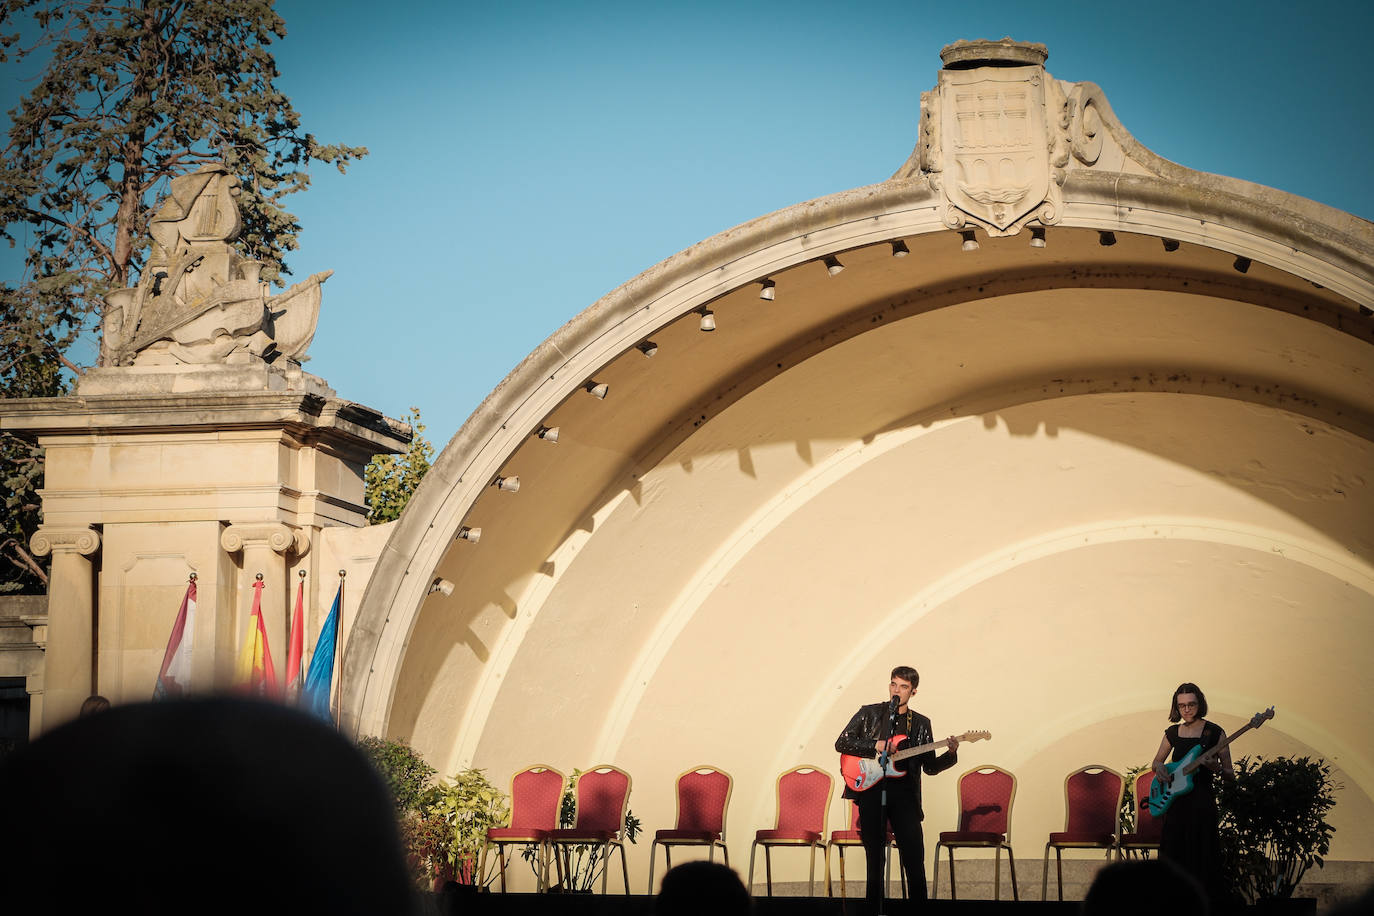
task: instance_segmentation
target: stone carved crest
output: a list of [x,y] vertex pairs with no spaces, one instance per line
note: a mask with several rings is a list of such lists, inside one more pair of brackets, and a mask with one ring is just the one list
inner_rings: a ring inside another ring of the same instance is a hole
[[991,229],[1004,233],[1047,201],[1057,186],[1052,182],[1043,71],[1036,68],[981,69],[970,71],[941,71],[939,93],[946,195],[952,205]]
[[267,296],[268,284],[259,280],[261,262],[242,257],[231,244],[241,230],[238,180],[221,163],[208,163],[193,173],[172,179],[170,193],[150,222],[151,254],[136,287],[110,292],[103,326],[107,354],[112,365],[265,364],[284,358],[299,362],[313,338],[320,313],[321,285],[333,272],[322,272],[276,296]]
[[1003,231],[1042,202],[1049,192],[1050,178],[1043,85],[1039,74],[1027,77],[1017,70],[947,71],[941,74],[943,133],[946,138],[947,192],[952,204]]
[[958,42],[941,51],[946,65],[933,92],[923,93],[919,169],[946,198],[944,222],[952,228],[979,225],[995,236],[1014,235],[1032,218],[1046,225],[1057,221],[1061,203],[1060,191],[1067,154],[1063,134],[1061,93],[1044,71],[1045,46],[1007,40]]

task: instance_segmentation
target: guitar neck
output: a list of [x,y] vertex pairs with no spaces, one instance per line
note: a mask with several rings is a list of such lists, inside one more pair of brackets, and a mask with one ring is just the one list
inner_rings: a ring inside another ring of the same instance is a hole
[[948,748],[950,739],[946,738],[931,743],[908,748],[904,748],[890,755],[890,761],[898,761],[934,750],[940,748]]
[[1202,754],[1183,770],[1186,774],[1192,772],[1218,754],[1236,739],[1254,727],[1253,723],[1248,723],[1230,735],[1225,737],[1212,748]]

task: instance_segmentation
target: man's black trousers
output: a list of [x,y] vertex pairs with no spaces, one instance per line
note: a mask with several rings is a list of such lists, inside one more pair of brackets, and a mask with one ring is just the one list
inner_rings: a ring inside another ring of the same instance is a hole
[[871,904],[880,901],[884,888],[884,864],[887,838],[881,824],[883,790],[887,791],[887,818],[901,854],[900,859],[905,868],[909,896],[915,900],[927,899],[927,892],[921,810],[912,775],[899,779],[886,779],[859,795],[859,827],[867,862],[867,899]]

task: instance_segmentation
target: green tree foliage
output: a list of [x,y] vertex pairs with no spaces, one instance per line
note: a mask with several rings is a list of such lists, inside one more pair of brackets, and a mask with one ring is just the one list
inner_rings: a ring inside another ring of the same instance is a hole
[[403,420],[412,426],[414,434],[405,455],[375,455],[365,469],[365,495],[369,524],[379,524],[396,520],[431,466],[434,446],[422,436],[425,426],[421,423],[419,408],[412,406]]
[[[310,162],[330,163],[340,169],[366,153],[365,148],[323,144],[302,129],[300,116],[273,82],[279,75],[268,46],[287,32],[269,0],[0,0],[0,57],[16,80],[20,65],[30,61],[37,71],[29,91],[12,111],[0,167],[0,238],[24,249],[24,276],[0,286],[0,377],[2,397],[24,397],[62,393],[55,366],[80,373],[67,354],[71,343],[97,329],[107,291],[132,285],[147,253],[147,222],[170,179],[215,159],[240,178],[243,227],[237,245],[244,256],[265,262],[263,276],[275,280],[289,273],[284,255],[297,247],[298,221],[280,205],[285,196],[308,187]],[[37,524],[36,504],[31,450],[7,439],[0,446],[6,508],[5,542],[23,545]],[[36,575],[9,550],[0,550],[9,567],[0,576],[28,587]]]

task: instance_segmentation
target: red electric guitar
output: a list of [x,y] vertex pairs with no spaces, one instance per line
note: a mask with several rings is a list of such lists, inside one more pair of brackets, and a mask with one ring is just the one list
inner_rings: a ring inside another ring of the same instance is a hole
[[[894,750],[890,753],[886,771],[879,764],[878,759],[846,754],[841,755],[840,769],[846,786],[857,791],[865,791],[887,776],[903,776],[905,771],[894,766],[898,761],[925,753],[932,750],[949,747],[950,739],[946,738],[931,743],[905,748],[901,746],[908,740],[906,735],[896,735],[891,739]],[[957,737],[960,742],[974,742],[991,738],[990,731],[969,731]]]

